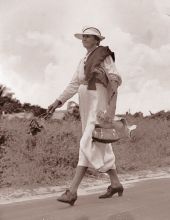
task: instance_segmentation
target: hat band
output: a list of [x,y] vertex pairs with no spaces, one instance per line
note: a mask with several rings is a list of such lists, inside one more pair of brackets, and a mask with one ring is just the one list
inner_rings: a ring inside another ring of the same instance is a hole
[[97,28],[91,27],[89,27],[85,29],[84,28],[83,33],[87,30],[89,29],[93,29],[98,30],[96,31],[100,34],[98,35],[101,35],[101,33]]

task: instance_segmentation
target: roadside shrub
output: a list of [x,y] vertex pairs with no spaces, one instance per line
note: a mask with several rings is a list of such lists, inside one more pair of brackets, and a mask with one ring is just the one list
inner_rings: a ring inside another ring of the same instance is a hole
[[16,119],[6,123],[4,120],[4,126],[8,131],[8,138],[5,147],[5,152],[4,157],[0,160],[0,165],[3,171],[2,176],[2,180],[1,185],[19,185],[42,184],[58,183],[61,180],[66,178],[70,175],[72,175],[77,164],[78,156],[78,152],[80,133],[81,130],[80,123],[76,121],[67,122],[65,121],[57,121],[45,122],[43,131],[36,136],[31,136],[28,132],[28,126],[29,122],[25,120]]
[[[36,135],[32,137],[29,133],[29,125],[30,121],[25,119],[0,120],[0,186],[44,185],[46,184],[50,185],[59,184],[64,180],[68,180],[72,179],[78,160],[79,143],[81,135],[81,125],[79,120],[75,120],[72,118],[65,120],[58,120],[40,121],[44,128]],[[133,134],[134,138],[131,140],[122,140],[113,144],[113,148],[116,158],[117,169],[119,173],[125,173],[130,171],[156,168],[170,165],[170,120],[163,119],[137,118],[132,118],[132,120],[128,119],[130,124],[137,124],[137,128]],[[98,173],[90,169],[88,173],[90,175],[95,175]]]
[[170,123],[168,120],[160,119],[146,119],[141,120],[137,122],[138,127],[134,133],[134,140],[130,141],[121,141],[115,144],[113,148],[116,156],[116,160],[118,171],[123,173],[131,170],[135,170],[150,169],[154,167],[166,166],[170,166]]

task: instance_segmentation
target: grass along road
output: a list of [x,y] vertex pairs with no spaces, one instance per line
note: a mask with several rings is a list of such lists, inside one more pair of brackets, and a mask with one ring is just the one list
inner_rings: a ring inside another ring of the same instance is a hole
[[[1,188],[0,191],[0,205],[5,204],[9,204],[17,202],[21,202],[30,200],[41,199],[57,196],[69,186],[69,182],[65,183],[63,181],[63,184],[58,186],[52,186],[40,187],[34,188],[34,187],[12,188]],[[170,169],[168,166],[167,168],[163,168],[152,170],[145,170],[136,172],[132,172],[127,174],[123,174],[119,175],[120,179],[126,189],[127,188],[132,187],[135,183],[148,180],[152,180],[166,178],[170,178]],[[89,178],[85,177],[82,182],[79,189],[79,195],[89,195],[103,192],[109,184],[109,180],[107,176],[103,174],[103,176],[96,178],[98,177]]]

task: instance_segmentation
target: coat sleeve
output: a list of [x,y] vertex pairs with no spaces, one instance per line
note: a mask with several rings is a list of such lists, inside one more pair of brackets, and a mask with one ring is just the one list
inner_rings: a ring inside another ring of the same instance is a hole
[[103,62],[103,67],[108,78],[108,84],[107,88],[108,94],[108,106],[107,111],[112,118],[115,116],[116,107],[117,97],[117,89],[122,83],[122,79],[119,73],[116,68],[115,62],[113,60],[111,56],[108,56]]
[[57,99],[61,101],[62,105],[69,99],[73,96],[78,92],[78,89],[80,85],[78,75],[78,68],[77,70],[74,74],[70,82],[59,97]]
[[108,78],[110,82],[114,82],[112,83],[116,82],[118,85],[119,87],[122,83],[122,79],[118,71],[117,70],[115,63],[112,58],[113,57],[109,56],[108,57],[107,56],[103,62],[103,65],[106,72]]

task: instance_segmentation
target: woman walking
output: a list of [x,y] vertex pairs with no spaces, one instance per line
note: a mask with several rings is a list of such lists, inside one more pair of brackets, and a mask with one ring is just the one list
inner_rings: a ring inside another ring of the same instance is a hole
[[87,27],[80,33],[75,34],[75,37],[81,40],[83,45],[87,51],[86,56],[81,60],[75,73],[73,76],[71,81],[60,96],[56,100],[53,104],[49,106],[48,111],[49,112],[53,113],[56,108],[60,107],[77,92],[79,96],[79,104],[82,127],[82,137],[80,141],[79,155],[79,159],[75,175],[70,188],[56,200],[73,205],[77,198],[77,193],[78,187],[88,167],[93,168],[101,172],[105,172],[109,175],[111,183],[105,194],[99,196],[100,199],[113,197],[112,196],[117,193],[120,197],[123,193],[123,187],[117,175],[115,163],[115,156],[113,152],[111,143],[107,143],[94,142],[92,138],[92,134],[95,127],[98,112],[107,110],[114,118],[116,106],[117,89],[121,84],[121,78],[116,69],[115,64],[114,53],[108,47],[100,46],[100,42],[105,38],[97,28],[93,27]]

